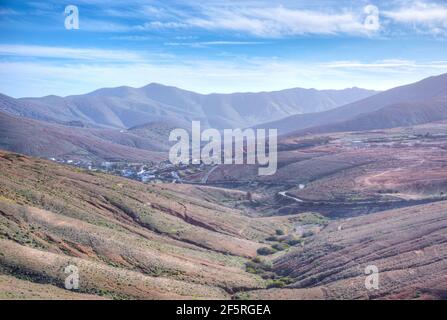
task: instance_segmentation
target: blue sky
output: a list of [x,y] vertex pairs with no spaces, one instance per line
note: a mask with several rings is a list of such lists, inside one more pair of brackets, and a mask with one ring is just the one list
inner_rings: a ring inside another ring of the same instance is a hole
[[[251,0],[229,1],[216,0],[156,1],[149,0],[107,1],[88,0],[74,1],[2,1],[0,3],[0,92],[16,97],[31,96],[80,94],[102,87],[126,85],[138,87],[153,82],[176,86],[203,93],[218,92],[267,91],[296,87],[324,89],[338,89],[355,86],[381,90],[416,81],[429,76],[447,72],[447,1],[362,1],[331,0],[299,1],[255,1]],[[76,5],[79,10],[79,30],[66,30],[64,10],[67,5]],[[378,23],[368,23],[378,9]]]

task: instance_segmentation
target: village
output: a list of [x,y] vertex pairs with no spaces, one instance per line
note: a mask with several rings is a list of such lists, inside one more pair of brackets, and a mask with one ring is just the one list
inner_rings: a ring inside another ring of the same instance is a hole
[[158,162],[149,162],[145,163],[137,162],[123,162],[119,161],[115,162],[109,161],[97,162],[85,160],[80,160],[60,158],[49,158],[49,160],[59,163],[73,166],[95,172],[100,172],[112,174],[139,181],[146,183],[183,183],[183,177],[195,174],[203,171],[210,166],[203,163],[191,165],[192,164],[172,164],[169,160]]

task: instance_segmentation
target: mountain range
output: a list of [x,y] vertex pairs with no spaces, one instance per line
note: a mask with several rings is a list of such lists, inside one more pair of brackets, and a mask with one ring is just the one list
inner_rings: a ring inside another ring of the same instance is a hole
[[266,123],[258,126],[264,128],[277,128],[281,134],[285,134],[294,132],[298,134],[319,132],[350,131],[369,130],[414,125],[447,119],[446,99],[447,95],[447,74],[427,78],[415,83],[394,88],[343,106],[321,112],[290,116],[279,120]]
[[99,89],[88,94],[64,97],[54,96],[49,96],[38,98],[25,98],[15,99],[5,96],[0,96],[0,110],[15,115],[64,124],[69,124],[75,121],[86,126],[118,128],[123,129],[136,126],[155,121],[172,121],[189,126],[192,120],[200,120],[204,126],[220,129],[226,128],[247,127],[297,114],[323,111],[365,98],[378,92],[356,88],[341,90],[321,90],[297,88],[272,92],[221,94],[211,94],[205,95],[168,86],[153,83],[141,88],[123,87]]
[[192,120],[201,120],[202,127],[227,128],[246,127],[278,129],[279,134],[293,136],[314,133],[359,131],[409,126],[439,121],[447,119],[447,73],[382,92],[377,92],[356,88],[338,90],[291,89],[273,92],[221,94],[204,95],[158,84],[150,84],[141,88],[122,87],[100,89],[84,95],[63,97],[53,96],[17,99],[0,94],[0,148],[35,156],[51,157],[86,158],[90,160],[159,160],[165,158],[170,145],[168,139],[169,131],[177,127],[189,128]]

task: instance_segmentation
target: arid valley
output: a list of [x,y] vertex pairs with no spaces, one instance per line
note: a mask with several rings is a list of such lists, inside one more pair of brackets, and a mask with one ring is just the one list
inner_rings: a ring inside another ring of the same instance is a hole
[[[176,88],[152,86],[140,89],[127,88],[109,89],[83,96],[19,99],[3,96],[1,101],[0,174],[0,298],[5,299],[447,299],[447,74],[380,93],[372,92],[324,111],[317,111],[283,118],[279,128],[285,129],[278,138],[278,170],[273,176],[258,176],[256,165],[167,165],[168,135],[171,128],[183,125],[178,119],[173,123],[162,117],[152,122],[137,124],[137,117],[121,118],[116,106],[126,100],[140,119],[152,117],[144,103],[174,109],[192,101],[242,99],[237,97],[200,97]],[[79,272],[79,290],[67,290],[64,286],[66,265],[75,265]],[[365,287],[365,268],[372,265],[379,269],[380,285],[372,290]],[[102,106],[103,115],[92,114],[84,107],[93,102]],[[258,95],[256,102],[267,110],[277,103]],[[218,118],[226,125],[235,119],[232,111]],[[185,123],[196,116],[181,116]],[[271,128],[274,124],[268,123],[259,127]]]

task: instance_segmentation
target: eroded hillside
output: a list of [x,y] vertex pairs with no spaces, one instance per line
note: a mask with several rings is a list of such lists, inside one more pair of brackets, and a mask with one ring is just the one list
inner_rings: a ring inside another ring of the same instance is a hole
[[24,298],[34,298],[39,285],[45,286],[47,294],[63,298],[58,292],[64,285],[64,268],[70,264],[77,265],[80,273],[80,294],[89,294],[110,298],[136,298],[147,299],[180,298],[228,298],[236,291],[266,287],[262,277],[244,271],[246,262],[255,256],[257,249],[263,246],[262,241],[275,233],[277,228],[291,228],[288,219],[269,218],[252,218],[239,211],[193,195],[205,193],[224,202],[225,197],[245,197],[245,193],[220,190],[216,188],[183,186],[173,189],[171,185],[148,185],[109,175],[88,172],[15,154],[0,152],[0,236],[1,288],[11,287],[11,282],[23,287],[26,282],[29,292]]
[[[365,215],[350,219],[342,219],[331,222],[324,230],[309,238],[304,247],[294,249],[274,260],[273,269],[291,279],[290,284],[281,289],[260,290],[243,294],[246,297],[256,299],[429,299],[447,299],[447,201]],[[377,290],[367,290],[365,286],[365,269],[369,266],[377,266],[379,273],[379,285]]]

